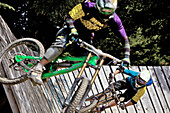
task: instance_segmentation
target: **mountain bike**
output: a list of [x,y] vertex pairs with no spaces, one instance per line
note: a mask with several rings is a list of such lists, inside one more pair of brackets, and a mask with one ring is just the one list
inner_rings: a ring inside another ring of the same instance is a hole
[[[82,113],[86,111],[95,107],[98,103],[100,99],[95,99],[89,107],[83,108],[82,107],[83,103],[84,103],[89,92],[100,70],[100,69],[104,62],[107,57],[113,60],[115,64],[122,63],[122,61],[115,57],[109,54],[105,53],[98,49],[97,49],[93,46],[79,39],[77,41],[78,45],[79,45],[89,51],[89,54],[88,54],[86,59],[80,71],[71,88],[66,98],[64,103],[63,104],[63,113],[69,113],[82,112]],[[94,75],[93,75],[91,80],[81,75],[87,66],[89,66],[95,69]],[[98,57],[98,62],[95,67],[90,64],[89,63],[90,58],[94,56],[91,54],[93,54]],[[108,92],[112,91],[113,90],[109,90],[103,93],[100,94],[106,94],[106,92]],[[103,97],[104,95],[100,96]],[[114,99],[113,97],[112,99]],[[107,93],[108,94],[110,93]],[[111,101],[111,98],[110,99]]]
[[[81,69],[71,88],[67,97],[64,103],[63,104],[63,112],[68,113],[70,113],[79,112],[82,106],[82,105],[86,98],[88,93],[92,86],[97,76],[100,69],[104,62],[107,57],[115,61],[120,63],[122,61],[109,54],[105,53],[91,45],[85,42],[80,39],[76,39],[72,36],[72,42],[76,42],[79,46],[85,49],[89,52],[87,56],[80,57],[76,57],[60,56],[51,62],[50,63],[51,66],[45,70],[41,78],[43,79],[62,74],[70,72],[75,70],[81,68]],[[0,63],[2,66],[2,70],[5,70],[5,75],[1,70],[0,81],[1,83],[6,84],[17,84],[23,82],[28,79],[29,79],[29,72],[37,63],[38,61],[42,59],[44,52],[44,48],[42,44],[37,40],[32,38],[22,38],[24,39],[19,39],[13,42],[3,49],[0,53]],[[84,70],[89,66],[95,69],[95,72],[91,80],[90,80],[82,75]],[[57,70],[58,67],[69,67],[59,70]],[[15,76],[9,76],[7,75],[12,75],[11,74]],[[72,62],[67,62],[67,61],[71,61]],[[78,62],[79,63],[74,63],[74,62]]]

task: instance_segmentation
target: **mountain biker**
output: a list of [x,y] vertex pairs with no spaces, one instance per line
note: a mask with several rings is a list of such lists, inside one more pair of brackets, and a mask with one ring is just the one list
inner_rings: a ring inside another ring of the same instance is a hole
[[[114,74],[114,76],[121,72],[125,73],[126,74],[130,76],[125,79],[126,80],[120,80],[113,83],[113,87],[114,86],[116,91],[126,89],[126,91],[122,94],[119,95],[118,98],[124,98],[119,106],[123,111],[125,108],[125,107],[136,104],[144,94],[146,90],[146,87],[152,84],[153,82],[152,78],[151,77],[150,72],[148,70],[144,70],[140,72],[137,72],[132,70],[126,69],[122,66],[119,66],[116,70]],[[100,112],[104,110],[113,106],[117,105],[115,101],[114,100],[109,103],[110,104],[105,105],[101,105],[103,106],[97,108],[97,111]],[[127,102],[126,104],[123,102]]]
[[59,32],[57,35],[56,41],[52,44],[50,48],[48,48],[42,60],[34,67],[30,73],[30,78],[35,82],[38,84],[42,84],[41,76],[43,71],[43,66],[47,64],[53,60],[55,58],[61,54],[66,47],[69,40],[68,34],[70,36],[78,37],[87,42],[90,43],[91,37],[94,37],[94,34],[102,29],[109,27],[117,30],[120,35],[123,39],[124,43],[124,48],[125,50],[124,57],[123,61],[128,64],[130,64],[129,55],[130,57],[130,48],[129,41],[124,28],[120,19],[116,13],[115,12],[115,11],[117,7],[117,0],[96,0],[96,3],[92,2],[88,2],[84,1],[85,2],[80,3],[74,7],[72,9],[66,17],[65,19],[67,27],[63,27]]

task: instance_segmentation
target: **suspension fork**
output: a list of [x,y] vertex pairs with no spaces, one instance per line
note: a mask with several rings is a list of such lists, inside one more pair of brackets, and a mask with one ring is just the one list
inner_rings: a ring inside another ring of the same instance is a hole
[[88,62],[92,55],[92,53],[89,53],[81,69],[81,71],[80,71],[78,76],[77,77],[77,78],[81,77],[82,74],[88,64]]
[[[94,67],[95,71],[95,72],[93,76],[91,82],[91,86],[93,84],[99,72],[101,67],[103,64],[105,60],[104,59],[106,58],[102,57],[98,66],[97,64],[97,67]],[[92,53],[89,53],[86,59],[84,64],[83,65],[79,74],[77,77],[77,78],[81,77],[82,74],[88,64],[88,62],[92,55]]]
[[93,68],[95,69],[95,72],[90,83],[89,84],[83,97],[79,105],[76,109],[77,113],[79,111],[88,94],[88,93],[90,90],[92,86],[92,85],[94,82],[100,70],[100,69],[104,62],[104,58],[103,56],[100,62],[98,66],[97,64],[97,67]]
[[[78,82],[82,79],[86,77],[80,76],[84,73],[83,72],[88,64],[88,62],[92,55],[92,53],[89,53],[80,71],[77,77],[72,85],[72,86],[65,100],[63,107],[67,105],[69,105],[71,100],[70,99],[72,95],[72,94],[76,87]],[[90,81],[89,80],[89,84],[87,89],[91,89]],[[80,105],[78,106],[80,106],[79,109],[81,107],[82,103],[82,101]],[[85,95],[83,98],[86,97]],[[87,93],[86,94],[87,96]]]
[[93,84],[100,70],[100,69],[104,62],[104,58],[103,56],[99,64],[95,69],[95,72],[93,76],[91,82],[91,86]]

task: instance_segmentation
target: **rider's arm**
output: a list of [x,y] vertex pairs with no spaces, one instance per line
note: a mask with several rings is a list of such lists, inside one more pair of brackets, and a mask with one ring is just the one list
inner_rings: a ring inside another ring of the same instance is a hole
[[140,73],[132,70],[126,69],[122,66],[119,66],[116,70],[114,74],[115,75],[121,72],[122,72],[130,76],[135,77]]
[[136,77],[139,73],[140,72],[132,71],[134,70],[124,69],[124,73],[133,77]]
[[116,71],[114,73],[114,78],[118,73],[123,72],[124,72],[125,68],[122,66],[118,66],[120,67],[116,68]]
[[66,23],[68,23],[68,24],[71,29],[74,28],[75,28],[74,25],[74,21],[82,17],[83,16],[85,16],[85,14],[82,8],[82,4],[81,3],[77,5],[73,8],[71,9],[73,10],[69,11],[69,13],[66,17]]
[[116,23],[118,27],[118,32],[119,32],[121,36],[124,40],[123,43],[124,41],[124,47],[125,51],[124,56],[125,54],[125,58],[129,58],[130,54],[130,46],[129,41],[127,36],[123,25],[120,18],[119,17],[115,12],[114,14],[114,20]]

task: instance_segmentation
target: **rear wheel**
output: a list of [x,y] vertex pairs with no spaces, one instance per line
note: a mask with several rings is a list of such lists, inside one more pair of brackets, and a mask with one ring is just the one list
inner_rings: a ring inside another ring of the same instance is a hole
[[[31,38],[25,38],[21,39],[18,39],[11,43],[0,52],[0,64],[2,67],[1,73],[0,76],[0,83],[5,84],[17,84],[22,82],[28,79],[27,74],[26,72],[34,65],[36,64],[38,60],[32,59],[26,59],[22,61],[19,63],[16,62],[15,57],[17,55],[35,56],[39,57],[43,57],[45,51],[43,45],[38,40]],[[25,70],[26,69],[28,70]]]

